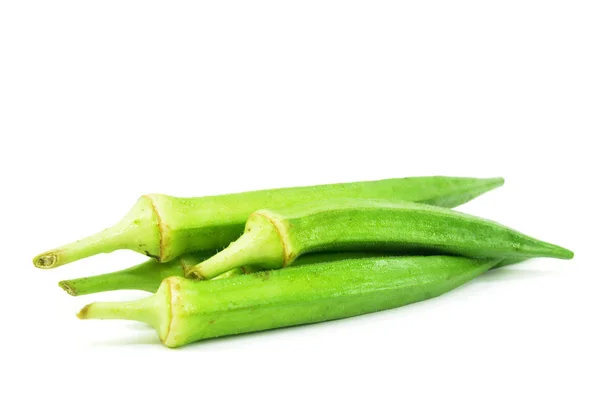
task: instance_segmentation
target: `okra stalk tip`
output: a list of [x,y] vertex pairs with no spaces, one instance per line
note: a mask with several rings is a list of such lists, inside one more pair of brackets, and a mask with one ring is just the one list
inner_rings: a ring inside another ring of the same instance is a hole
[[202,274],[198,269],[193,268],[188,270],[187,270],[185,274],[185,277],[197,280],[204,280],[205,278]]
[[68,281],[61,281],[58,283],[59,287],[60,287],[70,295],[73,296],[77,296],[79,295],[76,289],[71,286]]
[[76,315],[79,319],[89,319],[88,314],[89,310],[92,305],[93,304],[88,304],[84,306]]
[[37,255],[33,260],[34,266],[41,269],[49,269],[55,267],[58,261],[58,253],[55,251],[50,251]]

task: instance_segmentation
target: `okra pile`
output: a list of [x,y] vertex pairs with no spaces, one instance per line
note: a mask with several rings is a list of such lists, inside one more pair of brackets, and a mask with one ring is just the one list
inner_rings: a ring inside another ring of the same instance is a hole
[[146,298],[128,302],[97,302],[86,305],[77,315],[82,319],[119,319],[139,321],[152,325],[164,346],[177,347],[209,338],[332,320],[395,308],[441,295],[496,267],[511,265],[536,257],[571,259],[574,254],[565,248],[539,240],[493,221],[466,214],[452,209],[504,184],[504,178],[475,178],[430,176],[262,190],[214,196],[183,198],[157,194],[144,195],[118,223],[96,234],[45,252],[32,259],[37,268],[50,269],[98,254],[124,249],[133,250],[150,258],[144,262],[120,271],[59,282],[59,286],[73,296],[117,290],[134,289],[153,293]]

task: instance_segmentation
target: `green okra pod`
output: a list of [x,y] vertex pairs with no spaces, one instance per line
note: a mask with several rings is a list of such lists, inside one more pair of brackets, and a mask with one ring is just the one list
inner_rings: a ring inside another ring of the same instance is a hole
[[189,270],[185,276],[208,279],[241,266],[252,265],[273,269],[288,265],[303,253],[351,250],[370,250],[403,253],[426,250],[432,253],[460,255],[474,258],[489,257],[520,259],[539,257],[572,258],[573,253],[561,247],[535,239],[494,222],[448,209],[424,204],[398,201],[348,199],[325,201],[288,208],[280,211],[262,210],[256,211],[249,217],[244,234],[225,249]]
[[[177,276],[184,277],[186,270],[190,269],[199,262],[212,256],[212,254],[202,252],[190,254],[185,254],[174,260],[162,264],[153,259],[144,262],[138,265],[118,271],[93,276],[60,281],[59,286],[72,296],[77,296],[116,290],[140,290],[155,293],[158,289],[161,283],[165,278]],[[333,253],[320,253],[304,255],[294,262],[295,266],[346,259],[380,256],[385,256],[384,252],[380,254],[369,252],[335,252]],[[244,266],[219,275],[215,279],[224,278],[261,271],[261,266]]]
[[83,319],[124,319],[144,322],[155,328],[162,343],[169,347],[177,347],[203,339],[344,318],[397,307],[440,295],[467,282],[498,264],[501,259],[475,259],[447,256],[418,256],[414,257],[382,257],[350,259],[250,274],[224,280],[195,281],[179,277],[171,277],[164,280],[156,294],[138,301],[95,303],[85,306],[77,316]]
[[33,260],[36,267],[48,269],[101,253],[106,253],[121,249],[128,249],[144,254],[161,262],[168,262],[186,253],[221,249],[242,234],[246,220],[253,211],[262,208],[280,209],[292,205],[330,199],[345,198],[401,199],[448,207],[457,206],[503,184],[503,178],[482,179],[446,177],[439,176],[390,179],[373,181],[254,191],[241,193],[193,198],[180,198],[158,194],[144,195],[123,219],[115,225],[96,234],[38,255]]

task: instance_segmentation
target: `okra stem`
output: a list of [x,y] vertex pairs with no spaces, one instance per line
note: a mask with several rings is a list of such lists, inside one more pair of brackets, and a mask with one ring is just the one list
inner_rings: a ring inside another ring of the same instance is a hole
[[[182,265],[182,258],[181,258],[161,264],[152,259],[133,267],[109,273],[88,277],[60,281],[58,285],[71,295],[75,296],[108,291],[121,290],[141,290],[151,292],[155,292],[164,278],[171,276],[184,276],[184,269]],[[206,258],[209,255],[199,255],[198,259]]]
[[160,313],[157,313],[157,299],[154,295],[132,302],[101,302],[85,306],[76,316],[81,319],[114,319],[133,320],[146,323],[153,327],[157,327],[160,322]]
[[154,258],[160,257],[160,234],[157,226],[159,222],[158,214],[156,213],[150,196],[142,196],[123,219],[113,226],[95,234],[77,241],[43,253],[35,257],[33,261],[36,267],[44,269],[52,268],[81,259],[101,253],[108,253],[120,249],[130,249]]
[[262,208],[280,209],[292,205],[341,198],[361,198],[400,199],[450,207],[454,207],[503,184],[503,178],[484,179],[444,177],[415,177],[372,181],[265,190],[224,195],[193,198],[180,198],[158,194],[144,195],[123,219],[115,225],[94,235],[43,253],[35,257],[33,261],[38,268],[48,269],[101,253],[106,253],[121,249],[129,249],[156,259],[160,262],[167,262],[187,253],[221,249],[242,234],[246,220],[253,211]]
[[[186,254],[172,261],[162,264],[152,259],[132,267],[118,271],[98,275],[94,276],[60,281],[58,285],[71,295],[76,296],[94,293],[118,290],[141,290],[154,293],[160,285],[163,279],[172,276],[184,276],[186,269],[211,256],[211,253],[203,252]],[[234,269],[217,277],[224,278],[244,274],[241,269]]]

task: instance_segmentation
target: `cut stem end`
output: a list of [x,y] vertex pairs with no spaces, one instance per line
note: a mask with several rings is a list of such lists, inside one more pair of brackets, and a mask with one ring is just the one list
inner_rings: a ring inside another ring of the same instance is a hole
[[79,295],[77,291],[66,281],[60,281],[58,284],[60,287],[70,295],[73,296],[77,296]]
[[57,266],[58,258],[58,254],[53,251],[41,254],[37,256],[33,259],[34,266],[41,269],[49,269],[53,268]]
[[204,280],[207,278],[203,275],[202,274],[200,269],[192,269],[188,271],[187,271],[185,275],[187,278],[199,280]]
[[88,304],[84,306],[76,315],[79,319],[88,319],[91,317],[88,317],[89,310],[92,305],[93,304]]

